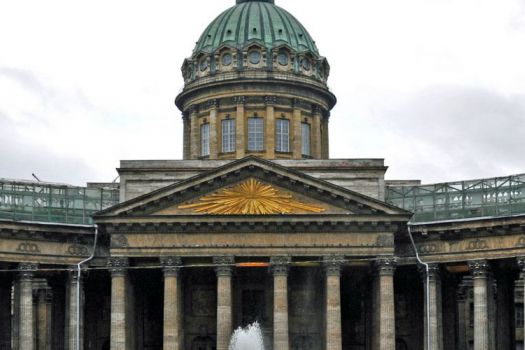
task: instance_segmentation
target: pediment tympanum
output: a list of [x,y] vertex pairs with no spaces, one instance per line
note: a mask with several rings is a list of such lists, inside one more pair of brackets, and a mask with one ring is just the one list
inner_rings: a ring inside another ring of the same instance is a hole
[[167,208],[156,213],[158,215],[170,215],[183,213],[188,214],[233,215],[262,215],[285,214],[305,214],[341,211],[329,205],[291,192],[274,185],[265,183],[259,179],[249,178],[238,183],[228,186],[185,203]]

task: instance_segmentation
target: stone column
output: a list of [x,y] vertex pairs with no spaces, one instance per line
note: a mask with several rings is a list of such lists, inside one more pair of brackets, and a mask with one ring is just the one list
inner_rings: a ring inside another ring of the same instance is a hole
[[183,347],[182,308],[181,282],[179,278],[180,274],[180,268],[182,262],[180,257],[161,257],[161,264],[163,265],[164,283],[164,309],[163,332],[163,349],[167,350],[182,349]]
[[374,266],[372,285],[372,289],[371,292],[372,296],[371,324],[372,328],[371,341],[371,350],[379,350],[379,320],[380,316],[379,301],[379,282],[378,273]]
[[18,266],[21,271],[19,277],[20,292],[19,317],[19,350],[33,350],[35,347],[35,337],[33,305],[33,295],[32,284],[33,274],[37,268],[37,264],[26,263],[22,263]]
[[183,126],[183,159],[186,160],[190,159],[190,148],[191,130],[189,116],[188,112],[183,112],[182,114]]
[[129,341],[126,336],[127,320],[126,314],[127,282],[127,276],[128,258],[110,258],[108,264],[111,274],[111,315],[110,346],[110,350],[128,350],[128,345]]
[[246,143],[245,118],[245,105],[244,107],[245,100],[245,96],[238,96],[233,99],[236,104],[236,158],[239,159],[245,156]]
[[217,343],[216,350],[228,350],[229,346],[229,341],[233,330],[232,327],[232,274],[234,262],[234,257],[230,256],[214,257],[214,264],[216,265],[217,283]]
[[[420,270],[421,276],[423,280],[425,293],[424,300],[424,350],[443,350],[443,337],[442,314],[441,277],[439,264],[429,264],[428,275],[429,279],[427,279],[427,272],[425,267],[421,265]],[[428,323],[430,319],[430,338],[428,332],[429,330]],[[427,295],[429,300],[428,305],[427,304]]]
[[467,315],[466,310],[467,305],[466,301],[467,299],[466,290],[462,289],[458,291],[457,299],[458,327],[458,350],[468,350],[467,343],[467,327],[468,325],[466,315]]
[[498,345],[498,349],[505,350],[515,349],[515,340],[514,324],[515,326],[514,311],[515,304],[514,299],[514,275],[504,270],[507,270],[503,268],[498,270],[496,274],[497,278],[496,309],[496,342]]
[[266,141],[265,142],[265,149],[268,159],[275,159],[275,115],[274,106],[276,102],[276,96],[265,96],[266,111],[266,115],[265,136]]
[[323,258],[323,261],[325,270],[326,292],[326,345],[325,350],[341,350],[342,348],[341,313],[340,275],[341,271],[341,266],[344,260],[343,256],[328,256]]
[[376,330],[375,337],[378,337],[378,346],[379,350],[395,350],[395,345],[396,341],[395,334],[395,311],[394,288],[394,275],[396,264],[395,258],[385,257],[383,258],[379,258],[374,262],[376,270],[376,274],[378,291],[378,299],[376,312],[378,312],[377,320],[379,324]]
[[323,116],[322,127],[322,158],[325,159],[329,159],[329,122],[330,112],[326,112],[326,116]]
[[83,313],[84,305],[83,290],[82,275],[79,279],[75,266],[71,268],[68,278],[68,289],[67,287],[68,295],[68,319],[66,320],[67,324],[68,338],[67,336],[68,349],[73,350],[77,350],[77,341],[80,349],[83,349],[83,321],[84,311]]
[[274,298],[273,303],[274,307],[273,328],[273,350],[288,350],[289,348],[288,306],[288,277],[290,257],[284,256],[271,257],[271,267],[274,279]]
[[316,159],[320,159],[322,154],[321,145],[321,139],[322,141],[321,132],[321,106],[317,105],[313,105],[312,131],[311,129],[312,134],[311,138],[312,148],[312,156]]
[[38,298],[37,303],[37,350],[46,350],[51,349],[51,344],[50,340],[51,334],[51,307],[52,293],[50,289],[39,289],[37,294]]
[[[523,284],[523,294],[525,298],[525,256],[521,256],[523,257],[518,257],[518,264],[520,268],[522,275],[523,279],[521,280]],[[523,300],[524,310],[524,316],[525,314],[525,300]]]
[[196,106],[191,106],[190,109],[190,159],[198,159],[200,155],[200,129],[198,121],[198,110]]
[[10,278],[6,275],[0,275],[0,342],[0,350],[7,350],[11,349],[11,286],[12,282]]
[[210,141],[210,152],[209,159],[217,159],[221,142],[218,137],[219,133],[218,132],[218,122],[217,118],[218,108],[218,99],[212,99],[207,102],[207,104],[210,109],[209,121],[210,129],[209,137]]
[[489,309],[488,305],[489,287],[489,263],[485,260],[477,260],[475,261],[469,261],[469,268],[473,277],[474,299],[474,350],[490,350],[489,327]]
[[291,144],[292,149],[293,153],[293,159],[302,159],[302,128],[301,111],[298,106],[299,102],[294,98],[293,105],[293,124],[292,128],[293,132],[293,138]]

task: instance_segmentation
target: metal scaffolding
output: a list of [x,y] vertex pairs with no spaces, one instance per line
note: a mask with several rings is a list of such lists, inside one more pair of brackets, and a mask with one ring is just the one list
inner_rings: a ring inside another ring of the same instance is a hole
[[480,217],[493,217],[510,216],[518,214],[525,214],[525,174],[502,177],[425,185],[410,186],[394,185],[387,185],[386,192],[386,202],[415,213],[412,222],[423,222],[466,219]]
[[91,215],[95,212],[117,204],[119,200],[119,192],[117,188],[79,187],[66,185],[26,181],[0,180],[0,219],[19,221],[29,221],[74,224],[92,224]]

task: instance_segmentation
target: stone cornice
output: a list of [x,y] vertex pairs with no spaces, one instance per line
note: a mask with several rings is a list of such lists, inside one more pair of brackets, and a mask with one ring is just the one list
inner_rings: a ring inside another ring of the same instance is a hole
[[525,215],[516,215],[518,216],[482,218],[475,218],[468,220],[462,220],[442,222],[418,224],[412,224],[411,228],[416,237],[427,236],[427,240],[432,237],[436,236],[443,240],[451,240],[458,239],[465,236],[477,236],[475,237],[486,236],[525,233]]
[[42,223],[22,222],[4,220],[0,220],[0,238],[50,242],[51,241],[63,243],[68,242],[82,244],[92,244],[94,236],[94,226],[84,226],[66,225]]
[[[139,233],[175,233],[179,232],[204,233],[225,233],[229,232],[238,233],[260,233],[283,232],[292,233],[339,233],[351,232],[362,233],[395,233],[400,231],[402,227],[401,217],[397,222],[381,221],[382,217],[371,216],[367,217],[348,215],[252,215],[208,215],[164,216],[149,216],[121,218],[117,217],[103,219],[98,222],[105,232],[110,234]],[[381,243],[382,246],[394,244],[390,239]]]

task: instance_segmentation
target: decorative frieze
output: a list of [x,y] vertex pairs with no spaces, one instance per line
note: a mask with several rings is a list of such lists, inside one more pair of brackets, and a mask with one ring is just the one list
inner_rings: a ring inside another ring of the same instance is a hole
[[393,234],[379,234],[376,240],[376,244],[374,244],[378,247],[393,247],[394,245],[394,238]]
[[89,254],[89,250],[86,246],[78,244],[72,244],[68,246],[67,252],[69,255],[78,256],[88,256]]
[[18,252],[35,254],[33,253],[39,253],[41,252],[39,247],[36,243],[28,242],[23,242],[19,244],[16,250]]
[[468,242],[467,249],[465,249],[469,251],[474,250],[479,250],[488,249],[489,247],[486,240],[477,238],[479,239],[475,239]]
[[427,243],[419,245],[418,250],[421,254],[430,254],[439,252],[440,250],[437,244],[435,243]]
[[112,248],[124,248],[129,246],[128,241],[125,235],[119,234],[114,234],[116,235],[111,235],[111,239],[110,246]]

